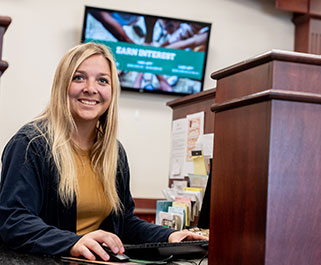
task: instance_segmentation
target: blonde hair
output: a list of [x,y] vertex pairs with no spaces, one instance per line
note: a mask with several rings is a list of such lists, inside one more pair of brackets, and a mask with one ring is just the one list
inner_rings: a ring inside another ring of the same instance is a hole
[[69,205],[73,202],[78,186],[76,165],[73,153],[73,144],[70,137],[77,131],[76,125],[71,113],[68,97],[68,91],[74,74],[76,70],[83,61],[89,57],[97,54],[104,56],[109,63],[111,70],[112,98],[109,108],[99,119],[97,123],[96,138],[90,156],[93,169],[100,179],[103,185],[105,193],[114,211],[117,212],[121,209],[121,205],[116,188],[116,179],[118,155],[117,130],[118,104],[119,90],[120,90],[116,67],[113,56],[106,46],[94,43],[89,43],[76,46],[67,52],[60,61],[56,70],[52,87],[51,98],[50,102],[46,110],[40,116],[35,119],[35,124],[43,124],[37,127],[50,145],[52,157],[57,168],[59,176],[59,195],[64,205]]

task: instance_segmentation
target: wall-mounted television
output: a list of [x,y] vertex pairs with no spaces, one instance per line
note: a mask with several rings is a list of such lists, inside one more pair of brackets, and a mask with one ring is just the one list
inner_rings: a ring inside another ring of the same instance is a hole
[[211,27],[210,23],[136,13],[86,6],[85,10],[82,34],[82,42],[95,42],[102,43],[110,48],[115,58],[122,90],[153,93],[157,93],[177,95],[189,95],[202,91],[203,87],[208,48]]

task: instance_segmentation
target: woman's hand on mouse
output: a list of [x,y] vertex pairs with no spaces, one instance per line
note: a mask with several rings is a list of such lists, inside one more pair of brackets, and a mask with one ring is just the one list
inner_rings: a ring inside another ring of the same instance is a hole
[[89,260],[96,260],[94,253],[104,260],[109,260],[110,257],[102,247],[101,245],[103,244],[107,246],[115,253],[124,252],[124,248],[122,243],[118,236],[112,233],[101,230],[99,230],[86,234],[77,241],[73,246],[70,251],[71,256],[78,257],[82,256]]

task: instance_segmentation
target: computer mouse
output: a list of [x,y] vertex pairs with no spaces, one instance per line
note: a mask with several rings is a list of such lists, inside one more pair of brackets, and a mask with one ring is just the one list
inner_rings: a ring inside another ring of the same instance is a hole
[[109,261],[121,262],[125,262],[129,261],[129,257],[127,255],[118,253],[113,253],[112,251],[109,247],[105,246],[103,246],[103,248],[107,253],[110,257]]

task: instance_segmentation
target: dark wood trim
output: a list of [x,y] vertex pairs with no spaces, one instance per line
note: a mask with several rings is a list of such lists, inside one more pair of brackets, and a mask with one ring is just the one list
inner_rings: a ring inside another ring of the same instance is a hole
[[309,0],[276,0],[275,3],[276,8],[283,10],[301,13],[307,13],[309,9]]
[[210,78],[217,80],[225,77],[254,67],[274,60],[292,62],[308,64],[317,65],[321,65],[321,57],[318,55],[303,53],[287,51],[277,50],[274,49],[272,50],[257,56],[252,57],[247,60],[234,64],[229,67],[227,67],[212,73]]
[[8,67],[8,63],[4,61],[0,60],[0,78],[2,74]]
[[190,104],[196,100],[199,101],[205,100],[203,99],[208,98],[215,98],[216,90],[217,89],[207,89],[209,90],[205,90],[196,94],[191,95],[180,98],[167,102],[166,105],[172,108],[174,108],[178,106],[186,105]]
[[157,200],[162,200],[164,199],[146,198],[133,198],[135,203],[135,208],[134,212],[136,216],[151,223],[155,223],[156,217],[156,204]]
[[321,16],[321,4],[320,0],[276,0],[275,7],[281,10],[291,11],[292,12],[302,14],[309,14],[317,16]]
[[8,63],[4,61],[1,60],[2,56],[3,37],[3,36],[11,22],[11,18],[7,16],[0,16],[0,78],[2,74],[8,67]]
[[155,198],[133,198],[135,203],[135,208],[144,209],[156,209],[156,204],[157,200],[163,200],[165,199]]
[[310,0],[309,3],[309,13],[312,14],[321,16],[321,4],[320,0]]
[[312,103],[321,104],[321,95],[319,94],[310,93],[293,91],[277,90],[266,90],[261,92],[260,92],[249,95],[239,98],[227,101],[223,103],[219,104],[213,104],[211,108],[212,111],[217,113],[223,111],[244,106],[261,102],[274,99],[278,100],[295,101],[299,102]]
[[6,16],[0,16],[0,25],[5,27],[6,28],[10,25],[11,21],[12,21],[10,17]]

